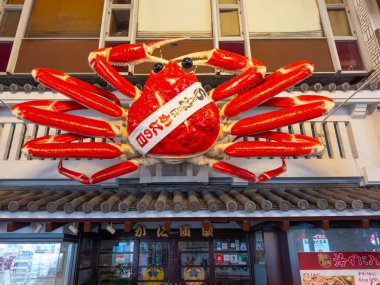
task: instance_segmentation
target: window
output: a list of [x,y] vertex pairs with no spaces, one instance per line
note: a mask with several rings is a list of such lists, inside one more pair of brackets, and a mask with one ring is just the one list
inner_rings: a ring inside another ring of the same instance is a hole
[[109,13],[107,14],[108,18],[106,22],[107,27],[105,36],[106,44],[104,45],[108,46],[107,42],[114,42],[129,43],[131,39],[131,29],[132,25],[131,21],[132,9],[132,5],[130,0],[113,0],[111,4],[108,8]]
[[241,55],[245,56],[245,41],[243,35],[243,21],[241,5],[241,1],[235,0],[219,0],[217,3],[217,7],[219,26],[219,31],[218,35],[219,39],[219,48],[225,50],[237,53]]
[[43,280],[43,284],[49,285],[60,284],[71,284],[72,276],[69,274],[74,270],[67,268],[75,264],[74,259],[76,248],[76,244],[65,242],[48,243],[36,242],[31,243],[0,243],[0,261],[2,268],[2,282],[7,282],[1,284],[33,284],[39,280]]
[[[171,59],[194,52],[210,50],[214,47],[212,39],[189,39],[187,40],[179,41],[176,43],[168,45],[156,50],[153,54],[155,56],[161,56],[166,59]],[[134,67],[134,72],[137,74],[148,74],[152,71],[153,63],[142,63]],[[199,73],[214,73],[214,69],[209,67],[197,67],[196,72]],[[150,42],[158,39],[144,39],[142,40],[138,40],[137,43],[144,42]]]
[[272,72],[292,62],[303,60],[308,60],[314,63],[316,72],[333,72],[334,68],[329,46],[328,41],[323,30],[319,8],[316,0],[287,0],[283,1],[267,0],[246,0],[247,22],[250,42],[251,56],[264,62],[269,72]]
[[322,37],[323,33],[317,4],[315,0],[284,0],[280,1],[272,0],[247,0],[248,26],[250,37],[288,37],[292,38],[299,37]]
[[20,18],[21,12],[20,10],[5,10],[2,18],[0,30],[0,36],[3,37],[15,37],[16,31],[17,31],[18,23]]
[[31,7],[30,14],[26,21],[25,32],[19,46],[19,53],[14,68],[14,72],[21,73],[30,73],[33,68],[42,66],[59,70],[65,72],[91,72],[87,59],[89,52],[94,49],[98,48],[104,1],[100,0],[34,0]]
[[341,67],[342,71],[349,71],[364,70],[364,67],[357,42],[357,38],[355,34],[355,31],[349,17],[348,12],[348,7],[344,0],[325,0],[326,5],[329,19]]
[[348,229],[350,228],[331,229],[325,231],[321,229],[314,228],[312,229],[293,229],[292,233],[297,252],[317,252],[321,251],[326,252],[369,252],[380,251],[380,229],[376,228],[366,229],[356,228]]
[[209,0],[194,0],[190,1],[184,0],[139,0],[137,37],[142,38],[163,38],[180,36],[197,37],[212,37],[211,4]]
[[60,38],[67,37],[72,38],[76,37],[80,38],[99,37],[102,17],[103,1],[97,0],[82,0],[78,1],[74,0],[35,0],[33,6],[25,35],[25,38]]
[[9,61],[14,40],[18,26],[23,6],[23,0],[8,0],[3,4],[3,8],[0,7],[0,73],[7,70],[8,61]]
[[267,282],[266,266],[265,257],[265,252],[264,241],[263,232],[261,231],[257,231],[254,235],[254,266],[254,270],[255,284],[266,284]]

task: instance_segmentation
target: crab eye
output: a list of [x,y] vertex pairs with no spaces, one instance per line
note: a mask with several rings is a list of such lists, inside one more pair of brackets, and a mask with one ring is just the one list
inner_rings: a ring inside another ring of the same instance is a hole
[[153,66],[153,70],[155,73],[159,73],[163,68],[164,67],[162,63],[157,63]]
[[193,62],[191,58],[187,57],[183,59],[182,62],[182,67],[185,69],[189,69],[193,66]]

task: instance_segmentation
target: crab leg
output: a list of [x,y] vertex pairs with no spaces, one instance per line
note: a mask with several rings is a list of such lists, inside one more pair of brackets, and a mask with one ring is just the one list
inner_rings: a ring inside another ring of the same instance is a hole
[[213,89],[208,93],[209,97],[213,99],[214,101],[218,101],[239,93],[240,92],[248,88],[250,88],[256,85],[264,79],[265,73],[265,67],[258,67],[254,66],[249,68],[230,80],[224,83]]
[[92,137],[105,137],[126,136],[126,132],[125,128],[112,123],[102,121],[64,113],[48,110],[38,108],[38,105],[35,107],[21,104],[15,105],[12,109],[12,113],[20,119],[51,127],[57,128],[65,131]]
[[79,135],[68,133],[66,134],[45,136],[31,140],[24,144],[22,150],[24,154],[28,156],[41,157],[68,158],[92,158],[109,159],[118,157],[122,155],[126,155],[128,159],[140,156],[129,144],[122,144],[99,142],[78,142],[72,143],[72,142],[86,138],[86,137]]
[[32,101],[28,101],[20,103],[16,105],[11,110],[26,106],[40,109],[53,111],[58,112],[65,112],[83,109],[87,109],[84,106],[74,101],[61,101],[41,100],[36,100]]
[[119,99],[113,94],[107,91],[77,79],[71,77],[58,71],[42,68],[37,68],[32,71],[32,74],[36,81],[40,82],[52,89],[53,89],[73,99],[77,102],[87,107],[114,118],[122,118],[126,116],[126,112],[120,105]]
[[256,183],[263,182],[267,180],[277,176],[286,171],[286,164],[284,159],[282,157],[282,165],[275,169],[267,171],[262,173],[257,176],[253,173],[247,170],[231,164],[202,156],[200,157],[196,157],[189,160],[191,163],[202,166],[207,165],[212,169],[216,171],[230,175],[252,182]]
[[[324,147],[319,140],[307,136],[296,134],[290,134],[278,132],[264,132],[251,137],[258,137],[267,139],[269,141],[242,141],[216,145],[213,150],[217,153],[221,152],[233,157],[246,157],[269,156],[302,156],[316,154],[323,151]],[[211,152],[211,156],[216,154]]]
[[252,58],[248,58],[235,53],[230,52],[217,49],[212,49],[214,50],[193,53],[176,58],[172,61],[179,61],[185,58],[189,58],[193,60],[193,65],[198,66],[210,66],[232,73],[240,73],[239,75],[214,89],[209,92],[209,96],[215,101],[221,100],[254,86],[258,83],[263,80],[266,72],[266,68],[262,62]]
[[312,63],[305,61],[301,61],[287,66],[275,72],[272,76],[268,76],[261,84],[250,90],[241,93],[223,106],[221,112],[222,116],[232,117],[237,115],[263,103],[279,93],[296,84],[310,75],[314,68]]
[[142,158],[140,159],[134,159],[127,161],[122,162],[104,169],[90,176],[88,176],[82,173],[67,169],[67,168],[63,167],[63,163],[62,160],[59,162],[58,169],[59,172],[69,178],[77,181],[83,184],[94,184],[113,178],[133,172],[137,170],[142,165],[148,166],[158,163],[158,161],[154,159],[148,158]]
[[300,96],[292,98],[276,98],[267,102],[266,106],[273,106],[282,107],[293,106],[291,107],[269,112],[262,114],[249,117],[227,124],[224,128],[224,133],[241,136],[254,134],[300,122],[312,119],[321,116],[326,112],[332,109],[334,105],[333,100],[329,98],[315,95]]
[[140,90],[120,75],[112,65],[131,65],[143,62],[153,62],[166,64],[168,61],[151,55],[153,54],[154,50],[168,44],[170,44],[186,38],[176,38],[174,39],[164,40],[147,44],[143,43],[139,44],[126,44],[108,48],[104,48],[96,50],[90,53],[88,60],[90,65],[95,72],[110,84],[122,93],[131,98],[138,98],[140,94]]

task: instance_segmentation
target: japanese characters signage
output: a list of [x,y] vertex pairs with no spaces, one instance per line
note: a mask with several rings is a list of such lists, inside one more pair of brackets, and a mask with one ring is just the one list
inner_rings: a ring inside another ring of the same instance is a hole
[[355,285],[375,285],[380,284],[380,252],[298,252],[298,258],[302,285],[312,285],[327,284],[336,285],[340,284]]
[[181,225],[179,229],[180,237],[191,237],[191,226],[187,224],[188,225]]
[[208,104],[212,101],[207,95],[200,82],[196,82],[155,111],[136,127],[129,137],[130,142],[136,150],[142,154],[145,154],[179,125],[197,111]]
[[146,228],[144,226],[140,225],[139,224],[135,230],[135,237],[145,237],[146,235]]

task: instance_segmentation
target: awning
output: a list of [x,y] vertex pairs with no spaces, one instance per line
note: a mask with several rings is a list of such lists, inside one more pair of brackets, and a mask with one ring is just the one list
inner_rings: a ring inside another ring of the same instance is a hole
[[380,188],[374,187],[364,188],[344,185],[324,185],[304,184],[300,186],[294,185],[263,185],[253,188],[233,188],[225,186],[217,186],[193,185],[181,187],[177,186],[135,186],[121,187],[117,189],[103,189],[92,186],[64,186],[0,187],[0,220],[20,219],[25,220],[51,219],[80,220],[114,219],[118,220],[129,219],[201,219],[209,217],[238,219],[242,218],[249,219],[292,218],[306,217],[319,219],[323,216],[330,217],[361,217],[365,216],[373,219],[380,216]]

